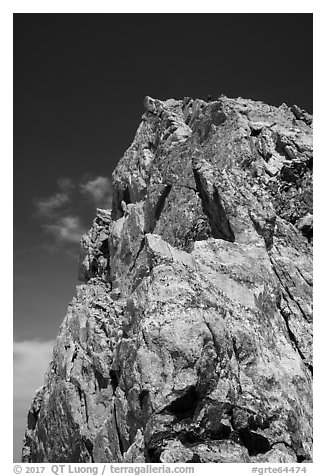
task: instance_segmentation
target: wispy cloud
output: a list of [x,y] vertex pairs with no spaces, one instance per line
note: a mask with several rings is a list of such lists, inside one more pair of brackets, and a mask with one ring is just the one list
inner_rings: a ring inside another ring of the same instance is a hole
[[[110,208],[112,200],[112,187],[111,180],[107,177],[102,176],[92,177],[88,175],[84,175],[79,181],[66,177],[62,177],[57,180],[57,190],[50,196],[36,199],[34,203],[37,217],[41,222],[42,229],[53,239],[46,244],[47,248],[54,250],[60,248],[63,244],[72,246],[79,243],[81,237],[87,230],[93,217],[95,207],[106,208]],[[70,250],[66,248],[68,255]]]
[[71,178],[65,177],[61,177],[57,180],[57,184],[60,190],[63,192],[67,193],[71,193],[74,188],[75,188],[75,184],[73,180]]
[[96,206],[109,208],[111,206],[112,198],[112,185],[111,180],[107,177],[99,176],[95,178],[90,180],[85,183],[80,184],[80,189],[81,193],[85,195],[90,197]]
[[73,197],[73,193],[76,186],[73,180],[67,177],[62,177],[57,180],[57,186],[59,191],[47,197],[39,198],[35,200],[35,205],[37,213],[42,216],[52,216],[52,215],[60,212],[61,210],[69,205]]
[[51,216],[55,213],[61,208],[69,202],[69,196],[65,193],[57,193],[47,198],[39,199],[35,202],[38,214],[44,216]]
[[52,356],[52,349],[54,344],[54,340],[42,342],[36,341],[28,341],[14,342],[13,348],[14,352],[13,371],[13,384],[14,432],[14,458],[15,462],[19,462],[21,451],[24,432],[27,420],[27,415],[31,402],[36,390],[43,384],[44,376]]
[[66,216],[62,217],[57,217],[56,222],[51,224],[47,224],[43,225],[43,228],[54,237],[56,241],[62,242],[79,243],[81,238],[82,234],[86,232],[86,229],[81,222],[80,218],[76,216]]

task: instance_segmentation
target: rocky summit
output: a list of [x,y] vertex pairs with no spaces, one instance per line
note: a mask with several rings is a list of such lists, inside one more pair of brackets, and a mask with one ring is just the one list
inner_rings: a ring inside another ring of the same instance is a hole
[[29,411],[22,458],[24,462],[205,462],[228,463],[258,462],[287,463],[312,461],[312,148],[312,117],[297,105],[274,107],[257,101],[221,96],[215,102],[189,98],[161,100],[145,97],[145,110],[133,142],[117,165],[112,178],[114,190],[112,210],[98,209],[91,229],[81,240],[79,275],[81,281],[61,326],[43,386],[37,393]]

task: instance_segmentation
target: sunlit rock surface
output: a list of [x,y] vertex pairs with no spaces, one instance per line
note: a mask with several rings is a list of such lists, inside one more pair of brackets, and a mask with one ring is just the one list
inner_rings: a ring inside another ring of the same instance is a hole
[[298,462],[312,460],[312,117],[299,107],[282,105],[278,108],[246,99],[221,96],[217,101],[207,102],[197,99],[161,101],[145,97],[145,111],[133,142],[117,166],[113,175],[114,195],[112,211],[99,210],[90,231],[82,238],[79,276],[83,283],[79,285],[61,326],[43,388],[37,394],[30,409],[23,450],[23,462]]

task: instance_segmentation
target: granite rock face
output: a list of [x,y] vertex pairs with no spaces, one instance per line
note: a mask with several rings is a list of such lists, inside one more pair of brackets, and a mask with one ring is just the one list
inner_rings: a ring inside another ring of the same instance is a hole
[[23,450],[23,462],[301,462],[312,460],[312,117],[297,106],[289,108],[284,104],[277,108],[258,102],[221,96],[217,101],[145,99],[145,111],[133,142],[117,166],[113,175],[114,194],[112,211],[99,210],[89,233],[82,238],[79,276],[82,281],[62,323],[44,385],[37,393],[30,409]]

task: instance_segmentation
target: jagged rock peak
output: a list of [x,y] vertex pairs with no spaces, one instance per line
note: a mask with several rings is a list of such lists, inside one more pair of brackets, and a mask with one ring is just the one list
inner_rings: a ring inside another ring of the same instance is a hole
[[312,162],[312,117],[297,106],[270,106],[258,101],[220,96],[216,101],[186,98],[161,101],[147,96],[144,101],[145,111],[132,143],[113,172],[113,210],[98,210],[91,229],[81,240],[79,275],[81,281],[61,326],[44,384],[34,399],[29,413],[23,451],[23,462],[296,462],[312,461]]

